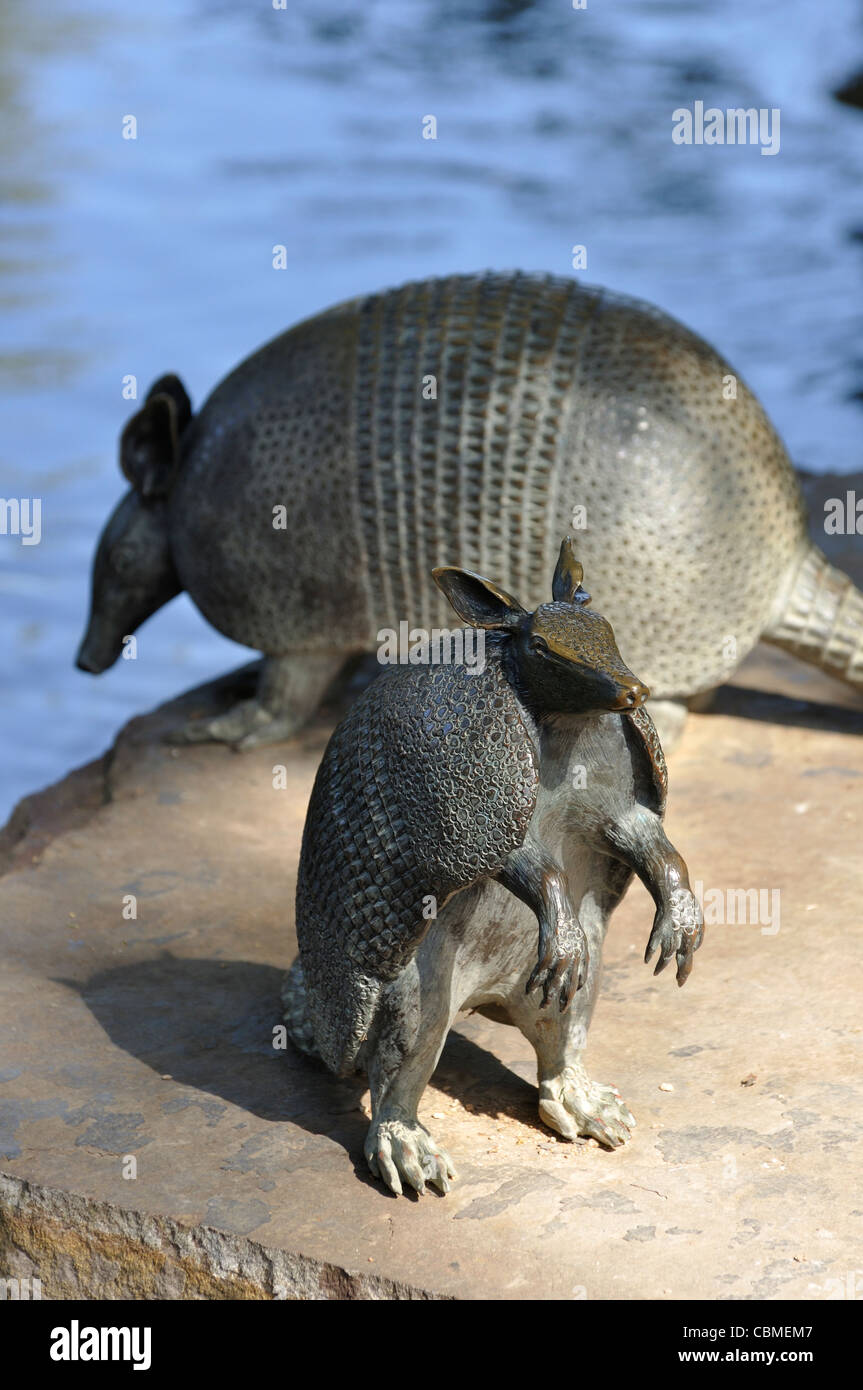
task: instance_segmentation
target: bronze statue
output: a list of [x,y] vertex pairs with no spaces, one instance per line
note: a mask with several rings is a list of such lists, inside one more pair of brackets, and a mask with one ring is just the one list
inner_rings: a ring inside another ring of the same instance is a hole
[[[106,526],[95,562],[91,618],[77,661],[85,671],[102,672],[119,656],[123,637],[182,589],[220,632],[266,655],[257,696],[216,718],[188,723],[183,738],[223,740],[241,747],[290,736],[315,711],[325,689],[357,652],[373,650],[378,629],[408,615],[427,630],[446,623],[446,610],[429,572],[446,558],[467,569],[494,574],[534,608],[542,599],[560,536],[576,528],[580,553],[619,639],[659,702],[664,735],[682,724],[688,698],[725,680],[760,638],[779,644],[863,689],[863,595],[808,541],[804,506],[788,456],[755,398],[709,345],[652,306],[552,276],[490,273],[426,280],[347,302],[291,329],[238,365],[195,414],[177,376],[162,377],[122,434],[121,466],[132,487]],[[330,569],[321,565],[321,550],[340,557]]]
[[685,982],[702,935],[702,916],[682,859],[662,832],[667,772],[657,733],[643,706],[649,691],[622,662],[609,622],[591,609],[569,538],[561,547],[552,585],[553,601],[528,612],[498,585],[458,567],[435,568],[434,579],[462,620],[485,635],[483,663],[434,661],[390,666],[367,688],[332,735],[314,784],[305,827],[297,887],[298,961],[285,978],[285,1020],[296,1044],[341,1074],[362,1067],[368,1074],[374,1111],[365,1150],[370,1169],[398,1194],[405,1182],[421,1193],[430,1182],[446,1192],[455,1169],[417,1117],[418,1104],[458,1011],[472,1008],[517,1025],[537,1051],[540,1116],[565,1138],[588,1136],[613,1147],[627,1139],[633,1119],[615,1089],[589,1081],[582,1058],[598,984],[601,951],[608,920],[635,871],[657,903],[645,959],[658,952],[655,974],[676,959],[678,984]]

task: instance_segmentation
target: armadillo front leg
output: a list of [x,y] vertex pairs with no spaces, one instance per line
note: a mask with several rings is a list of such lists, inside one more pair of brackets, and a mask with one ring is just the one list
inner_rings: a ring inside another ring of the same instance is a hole
[[497,875],[497,880],[535,913],[539,924],[538,960],[526,984],[526,993],[530,993],[538,983],[542,984],[543,994],[541,1007],[548,1007],[554,989],[559,989],[559,1005],[562,1012],[568,1007],[574,992],[582,987],[587,976],[589,961],[589,949],[585,934],[572,906],[565,873],[542,846],[528,838],[520,848],[510,854],[504,867]]
[[297,651],[289,655],[265,658],[255,698],[240,701],[225,713],[214,717],[190,720],[171,735],[171,742],[190,743],[214,741],[226,743],[241,751],[291,738],[313,715],[328,687],[349,658],[349,654],[342,651],[309,652]]
[[634,870],[650,892],[656,905],[656,913],[645,956],[646,964],[659,951],[654,974],[658,974],[676,957],[678,985],[683,985],[691,972],[694,952],[701,944],[703,936],[703,915],[699,904],[690,887],[687,867],[682,857],[665,835],[660,817],[645,807],[640,807],[606,827],[607,851]]

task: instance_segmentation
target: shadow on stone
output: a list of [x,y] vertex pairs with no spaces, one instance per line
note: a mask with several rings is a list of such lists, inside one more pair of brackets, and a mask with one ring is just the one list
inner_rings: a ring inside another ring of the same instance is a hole
[[274,1047],[274,1032],[281,1024],[279,993],[282,971],[274,966],[240,961],[177,958],[166,949],[157,960],[119,966],[95,973],[82,985],[72,980],[59,981],[76,990],[115,1045],[143,1062],[159,1075],[212,1094],[269,1121],[291,1121],[310,1131],[341,1139],[342,1129],[351,1147],[365,1126],[358,1104],[365,1084],[362,1078],[337,1079],[319,1063],[296,1052],[289,1041],[285,1048]]
[[[366,1077],[336,1078],[317,1060],[296,1052],[289,1040],[285,1049],[274,1047],[274,1032],[281,1024],[279,993],[283,971],[273,966],[250,962],[178,958],[165,949],[158,959],[97,971],[84,983],[60,978],[56,982],[76,990],[114,1045],[143,1063],[159,1076],[207,1093],[271,1122],[290,1122],[311,1134],[321,1134],[342,1145],[354,1158],[359,1176],[367,1176],[361,1152],[368,1122],[359,1104],[367,1086]],[[479,1044],[458,1032],[451,1032],[434,1078],[435,1087],[462,1102],[472,1113],[490,1116],[506,1115],[536,1125],[536,1090]]]
[[[450,1031],[433,1083],[437,1089],[458,1100],[473,1113],[494,1118],[505,1116],[533,1126],[543,1135],[550,1134],[537,1118],[537,1087],[524,1079],[498,1059],[493,1053],[480,1046],[460,1031]],[[484,1032],[501,1027],[483,1022],[480,1026]]]

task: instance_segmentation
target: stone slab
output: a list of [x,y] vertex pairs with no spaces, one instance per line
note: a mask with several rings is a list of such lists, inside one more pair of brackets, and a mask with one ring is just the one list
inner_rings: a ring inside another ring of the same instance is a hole
[[[162,736],[193,708],[216,708],[250,680],[249,669],[128,724],[107,756],[21,804],[0,840],[0,1273],[42,1278],[44,1297],[620,1299],[826,1297],[863,1266],[861,1025],[863,712],[804,702],[831,689],[809,674],[797,686],[782,660],[759,651],[738,686],[721,691],[712,712],[692,716],[670,765],[669,833],[706,889],[780,891],[780,924],[713,925],[684,991],[668,973],[656,980],[640,961],[653,914],[646,892],[636,883],[612,923],[589,1052],[592,1075],[618,1085],[639,1120],[632,1143],[616,1153],[559,1140],[538,1121],[531,1050],[516,1031],[472,1015],[453,1032],[420,1114],[456,1160],[461,1177],[448,1197],[393,1198],[369,1178],[361,1156],[369,1103],[363,1080],[337,1081],[317,1063],[272,1046],[281,974],[294,956],[293,897],[304,810],[334,711],[291,743],[238,756],[220,747],[170,748]],[[764,695],[745,687],[772,677],[792,694]],[[137,919],[122,916],[129,894],[137,899]],[[276,764],[285,765],[285,789],[272,785]]]

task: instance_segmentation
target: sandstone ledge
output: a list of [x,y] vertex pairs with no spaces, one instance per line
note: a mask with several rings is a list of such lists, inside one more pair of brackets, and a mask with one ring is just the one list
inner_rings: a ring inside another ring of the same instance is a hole
[[[613,921],[589,1055],[593,1075],[617,1083],[640,1122],[631,1145],[615,1153],[559,1141],[537,1120],[532,1055],[519,1033],[474,1016],[459,1024],[425,1097],[422,1117],[455,1157],[461,1177],[448,1198],[393,1199],[367,1177],[362,1158],[366,1101],[363,1081],[337,1081],[314,1062],[272,1047],[281,972],[293,957],[293,892],[305,804],[331,722],[325,718],[292,743],[239,756],[212,746],[173,750],[161,738],[192,707],[217,707],[250,678],[248,669],[128,724],[107,756],[21,804],[0,839],[0,1018],[0,1275],[41,1278],[44,1297],[145,1298],[821,1298],[859,1266],[863,1232],[860,980],[862,714],[849,697],[793,664],[761,652],[709,713],[693,716],[671,764],[669,832],[706,888],[781,890],[781,926],[775,935],[756,925],[713,926],[685,990],[640,963],[653,906],[637,884]],[[760,695],[745,688],[765,677],[793,698]],[[272,768],[287,769],[287,790],[273,789]],[[123,919],[124,896],[137,898],[137,919]],[[845,708],[804,703],[828,695]]]

